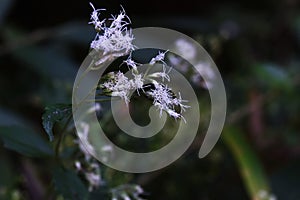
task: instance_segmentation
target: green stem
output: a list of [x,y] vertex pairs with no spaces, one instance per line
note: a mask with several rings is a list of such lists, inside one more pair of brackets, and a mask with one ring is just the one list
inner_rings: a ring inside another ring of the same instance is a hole
[[222,137],[225,143],[231,152],[237,163],[244,183],[249,195],[251,198],[251,200],[264,200],[258,195],[262,191],[266,191],[268,194],[270,191],[270,187],[268,183],[267,177],[260,162],[258,158],[243,134],[238,128],[228,127],[223,131]]

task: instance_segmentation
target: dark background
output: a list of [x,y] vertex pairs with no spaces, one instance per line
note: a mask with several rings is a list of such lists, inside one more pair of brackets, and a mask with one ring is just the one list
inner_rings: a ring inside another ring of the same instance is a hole
[[[299,88],[300,56],[300,11],[299,2],[295,0],[225,1],[169,1],[117,1],[101,0],[92,2],[96,8],[106,8],[103,18],[118,13],[122,5],[131,19],[133,28],[151,26],[164,27],[180,31],[194,38],[201,43],[213,58],[223,77],[228,97],[228,114],[225,133],[234,129],[243,136],[262,167],[273,194],[280,200],[300,200],[299,186],[300,148],[299,122],[300,100]],[[95,36],[94,30],[88,23],[91,11],[88,1],[34,1],[0,0],[0,126],[24,124],[30,126],[47,141],[47,136],[41,126],[41,117],[45,106],[56,103],[70,103],[71,99],[72,85],[76,72],[89,50],[89,44]],[[245,169],[240,165],[227,140],[222,138],[208,157],[198,160],[197,155],[201,140],[196,142],[184,156],[167,168],[159,171],[138,176],[119,173],[115,182],[124,183],[128,181],[141,184],[146,191],[148,199],[255,199],[249,193],[246,185],[247,179],[240,173]],[[36,188],[31,187],[35,182],[42,183],[40,191],[44,191],[52,185],[50,169],[55,161],[25,157],[10,150],[0,147],[0,199],[33,199]],[[26,181],[28,165],[30,170],[37,171],[38,180]],[[57,199],[54,194],[45,194],[48,199]],[[255,180],[259,174],[249,175]],[[250,162],[249,167],[257,164]],[[248,155],[243,155],[246,160]]]

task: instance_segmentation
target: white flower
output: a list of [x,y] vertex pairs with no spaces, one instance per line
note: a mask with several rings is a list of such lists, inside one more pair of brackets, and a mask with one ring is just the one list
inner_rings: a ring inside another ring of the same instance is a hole
[[[94,25],[95,29],[101,31],[101,32],[97,34],[95,38],[91,43],[90,47],[98,51],[102,51],[102,58],[95,64],[97,65],[101,64],[110,59],[121,56],[125,55],[135,48],[132,43],[134,38],[132,34],[132,29],[127,30],[127,26],[131,23],[129,18],[126,14],[124,10],[120,12],[120,14],[109,19],[105,19],[101,21],[99,19],[99,15],[98,11],[102,9],[95,9],[93,5],[91,4],[93,11],[91,15],[91,20],[90,24]],[[111,22],[109,27],[106,27],[105,22],[110,21]]]
[[103,87],[108,90],[111,91],[111,95],[121,97],[126,103],[127,105],[130,101],[129,96],[131,91],[134,90],[142,89],[144,84],[144,80],[142,74],[138,74],[132,73],[132,74],[134,78],[129,80],[122,72],[117,72],[119,73],[111,73],[112,75],[111,80],[108,81],[103,83],[102,86]]
[[211,63],[205,62],[199,62],[199,63],[195,65],[195,68],[198,70],[196,71],[202,75],[200,76],[203,76],[207,78],[208,79],[213,80],[215,78],[215,74],[210,64]]
[[194,45],[193,44],[193,43],[186,41],[188,40],[182,39],[178,39],[175,43],[175,47],[176,49],[183,57],[184,58],[188,60],[191,60],[195,58],[196,56],[197,51]]
[[[119,15],[115,16],[112,15],[112,18],[109,19],[112,21],[112,25],[111,23],[110,27],[114,27],[121,28],[121,30],[126,29],[126,27],[125,26],[131,23],[130,18],[127,16],[125,11],[123,7],[121,5],[122,9],[122,10]],[[128,22],[126,20],[127,18]]]
[[81,129],[77,129],[78,135],[80,139],[81,140],[76,141],[78,144],[80,149],[84,155],[87,161],[91,159],[91,154],[95,154],[95,151],[93,147],[90,143],[88,139],[89,129],[90,128],[88,124],[84,122],[81,122],[79,125]]
[[85,173],[85,176],[87,180],[89,183],[89,191],[90,191],[94,190],[92,189],[99,186],[101,182],[101,178],[99,174],[92,172],[89,172]]
[[141,194],[145,192],[144,191],[141,186],[137,185],[136,184],[135,189],[137,194]]
[[128,79],[122,72],[118,72],[117,74],[113,73],[113,77],[107,82],[103,83],[103,87],[111,91],[112,92],[111,95],[113,96],[117,96],[121,97],[128,105],[129,99],[129,95],[131,87],[131,83]]
[[104,145],[101,149],[101,151],[106,152],[112,152],[113,150],[112,146],[110,145]]
[[199,84],[203,87],[207,89],[209,89],[213,87],[213,80],[214,80],[216,75],[215,74],[210,64],[211,63],[205,62],[201,62],[197,64],[196,63],[195,68],[198,70],[192,75],[191,80],[191,81],[195,83],[195,84]]
[[258,196],[260,199],[269,200],[276,200],[277,199],[275,195],[272,194],[265,190],[261,190],[258,192]]
[[126,65],[127,63],[127,66],[131,67],[134,71],[138,71],[137,70],[138,63],[137,63],[130,58],[132,57],[128,57],[124,62]]
[[[134,39],[132,34],[131,31],[127,31],[123,32],[119,29],[111,30],[111,28],[105,28],[104,31],[104,35],[98,34],[97,34],[95,38],[91,43],[91,48],[96,50],[99,51],[103,51],[103,55],[110,54],[111,54],[113,57],[115,53],[117,53],[116,55],[120,56],[125,55],[135,48],[134,47],[132,43],[133,39]],[[125,51],[123,52],[121,54],[121,51]]]
[[99,103],[95,103],[94,107],[93,105],[90,109],[88,109],[87,113],[89,114],[93,113],[97,111],[100,111],[102,108],[100,104]]
[[132,89],[142,89],[144,84],[144,80],[142,74],[135,74],[133,73],[134,78],[133,80],[129,80],[131,81],[131,85]]
[[152,58],[150,62],[148,63],[151,65],[153,65],[158,62],[163,62],[165,64],[164,60],[165,56],[165,54],[169,51],[164,51],[166,52],[159,52],[158,56],[157,54],[156,57]]
[[75,161],[75,167],[77,171],[80,171],[82,169],[81,164],[79,161]]
[[153,89],[149,92],[147,94],[151,96],[154,100],[153,101],[154,106],[155,106],[159,109],[160,115],[161,117],[162,115],[162,111],[166,111],[170,116],[176,119],[181,118],[183,118],[181,114],[175,111],[175,106],[179,106],[182,112],[183,111],[185,110],[183,109],[189,107],[185,105],[184,106],[182,102],[185,100],[182,100],[180,95],[179,93],[179,98],[176,98],[171,92],[172,90],[165,85],[160,84],[156,82],[154,82],[155,89]]
[[153,78],[160,78],[158,77],[162,78],[163,83],[164,82],[164,78],[165,79],[170,82],[170,76],[168,75],[170,72],[172,68],[169,69],[167,73],[166,70],[166,68],[164,64],[163,63],[163,68],[162,72],[156,72],[151,74],[150,73],[148,77]]
[[124,194],[121,194],[122,199],[125,200],[131,200],[131,199],[126,193],[122,193]]
[[105,22],[105,19],[101,21],[100,22],[99,17],[100,13],[97,13],[101,10],[106,10],[104,9],[95,9],[95,8],[91,2],[90,4],[93,9],[93,11],[91,15],[91,22],[89,22],[89,24],[93,24],[96,30],[102,30],[104,27],[103,26]]

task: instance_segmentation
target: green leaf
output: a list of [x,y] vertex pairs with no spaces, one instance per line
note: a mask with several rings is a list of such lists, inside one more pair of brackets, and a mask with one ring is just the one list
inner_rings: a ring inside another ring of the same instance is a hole
[[253,68],[255,75],[258,79],[259,83],[268,88],[276,88],[281,89],[279,88],[287,89],[292,87],[291,76],[289,75],[287,70],[275,64],[271,63],[263,63],[258,65]]
[[66,82],[73,82],[76,75],[76,69],[77,63],[72,59],[63,46],[60,46],[61,43],[56,44],[52,42],[46,45],[40,46],[30,44],[30,42],[19,45],[13,45],[18,44],[18,41],[27,41],[28,36],[25,32],[18,28],[13,26],[7,26],[3,29],[2,34],[3,38],[8,44],[12,43],[12,46],[8,48],[6,52],[11,52],[11,54],[15,60],[20,62],[24,66],[32,70],[41,76],[48,80],[63,80]]
[[50,141],[52,141],[54,137],[53,134],[53,127],[56,122],[59,122],[66,118],[71,116],[72,113],[72,109],[71,104],[56,104],[45,108],[45,112],[42,117],[42,120],[43,126],[49,137]]
[[88,191],[87,189],[81,180],[74,171],[62,169],[63,168],[59,168],[53,171],[53,180],[56,191],[64,196],[64,198],[68,199],[77,200],[83,200],[88,198]]
[[223,130],[222,138],[224,139],[225,143],[230,150],[238,165],[241,175],[251,199],[261,200],[263,199],[258,194],[262,191],[270,192],[270,186],[262,165],[260,161],[252,148],[243,134],[238,128],[234,127],[228,127]]
[[33,157],[37,157],[52,156],[53,154],[52,148],[49,145],[40,135],[36,133],[32,130],[28,128],[16,126],[0,126],[0,138],[3,142],[5,147],[9,149],[13,150],[23,155]]
[[17,114],[7,109],[0,107],[0,126],[4,126],[19,125],[25,125],[27,122]]

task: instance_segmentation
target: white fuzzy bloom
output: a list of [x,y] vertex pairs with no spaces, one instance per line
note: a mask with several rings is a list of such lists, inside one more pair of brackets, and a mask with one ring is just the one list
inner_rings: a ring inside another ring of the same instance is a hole
[[107,89],[111,91],[112,91],[112,96],[117,96],[121,97],[128,105],[129,99],[129,95],[131,88],[131,83],[128,79],[122,72],[117,72],[119,73],[114,73],[112,79],[107,82],[103,83],[103,86]]
[[151,60],[149,63],[151,65],[153,65],[158,62],[161,62],[166,63],[164,62],[165,56],[165,54],[169,51],[164,51],[166,52],[158,52],[160,53],[153,58]]
[[258,192],[258,196],[260,199],[271,200],[276,200],[277,199],[275,195],[272,194],[265,190],[261,190]]
[[176,119],[181,118],[182,118],[182,114],[175,111],[175,106],[179,106],[180,107],[182,111],[185,111],[183,110],[189,106],[183,105],[184,100],[182,100],[180,95],[179,93],[179,98],[174,97],[171,92],[172,90],[166,86],[161,84],[159,84],[156,82],[154,82],[155,89],[153,89],[147,94],[149,95],[154,99],[153,101],[154,107],[155,105],[158,109],[160,113],[160,116],[162,116],[162,111],[166,111],[170,116]]
[[104,145],[101,149],[101,151],[106,152],[112,152],[113,150],[112,146],[110,145]]
[[87,113],[89,114],[93,113],[97,111],[100,111],[102,108],[100,104],[99,103],[95,103],[94,107],[93,105],[90,109],[88,109]]
[[271,194],[269,198],[269,200],[277,200],[277,197],[275,195]]
[[208,79],[213,80],[215,77],[216,76],[210,64],[211,63],[205,62],[201,62],[197,64],[196,63],[195,67],[197,70],[199,74],[200,72],[201,76],[203,76]]
[[124,194],[121,194],[122,199],[125,200],[131,200],[131,199],[126,193],[122,193]]
[[84,154],[85,158],[87,161],[91,159],[91,154],[95,154],[95,151],[93,147],[90,143],[88,139],[89,129],[90,128],[88,124],[84,122],[79,123],[80,129],[77,129],[78,137],[79,135],[80,140],[77,141],[77,142],[82,153]]
[[117,187],[112,189],[111,191],[112,195],[112,199],[125,200],[129,200],[133,199],[134,200],[145,200],[142,198],[138,196],[143,193],[144,193],[144,190],[138,185],[124,184],[126,185],[121,185]]
[[85,176],[87,180],[89,183],[89,191],[91,191],[94,189],[92,188],[98,187],[101,183],[101,176],[97,173],[92,172],[89,172],[85,173]]
[[93,9],[93,11],[91,15],[91,19],[90,17],[91,21],[90,20],[89,24],[93,24],[96,30],[103,30],[105,21],[105,19],[101,21],[99,19],[99,15],[100,15],[99,11],[102,10],[106,10],[104,9],[95,9],[95,8],[91,2],[90,4]]
[[165,79],[170,82],[170,78],[169,74],[172,68],[171,68],[167,71],[166,72],[166,68],[164,64],[163,63],[163,68],[162,72],[156,72],[148,75],[148,77],[153,78],[161,78],[164,83],[164,79]]
[[80,171],[82,169],[80,161],[75,161],[75,167],[77,171]]
[[195,58],[197,53],[197,51],[193,43],[186,41],[188,40],[183,39],[179,39],[175,42],[175,46],[176,50],[180,53],[179,54],[183,56],[183,58],[188,59],[186,60],[191,60]]
[[196,84],[199,85],[200,85],[204,88],[209,89],[213,87],[213,80],[214,80],[216,75],[215,74],[210,64],[209,63],[201,62],[194,66],[197,70],[191,77],[191,81]]
[[142,89],[144,84],[144,80],[142,74],[134,74],[133,72],[134,79],[131,80],[131,85],[132,89],[136,90],[137,89]]
[[126,103],[127,105],[130,101],[129,96],[131,91],[139,89],[142,89],[144,84],[144,80],[142,74],[138,74],[132,73],[132,74],[134,78],[133,79],[129,79],[121,72],[117,72],[119,73],[112,73],[112,79],[102,84],[102,86],[106,89],[110,90],[112,96],[117,96],[122,98]]
[[132,60],[131,57],[128,57],[124,62],[126,64],[128,64],[126,65],[130,67],[135,71],[137,71],[137,67],[139,64]]
[[116,52],[117,54],[115,55],[121,55],[119,56],[125,55],[134,49],[132,42],[134,38],[131,32],[132,31],[127,31],[123,32],[119,29],[111,30],[111,28],[106,28],[104,34],[105,35],[97,34],[95,38],[91,43],[91,48],[96,50],[99,51],[103,51],[103,55],[110,54],[111,54],[113,57]]
[[[93,5],[91,4],[93,11],[91,15],[91,20],[90,24],[94,25],[95,29],[99,31],[96,36],[94,40],[92,41],[90,46],[91,48],[102,52],[103,56],[96,64],[101,64],[110,59],[121,56],[125,55],[135,48],[132,43],[134,38],[132,34],[132,29],[127,30],[127,26],[131,23],[129,18],[126,14],[124,10],[120,12],[120,14],[109,19],[105,19],[101,21],[99,19],[99,15],[98,11],[102,9],[95,9]],[[109,27],[106,27],[105,22],[111,22]]]
[[137,194],[141,194],[145,192],[144,191],[141,186],[137,185],[136,184],[135,189]]

